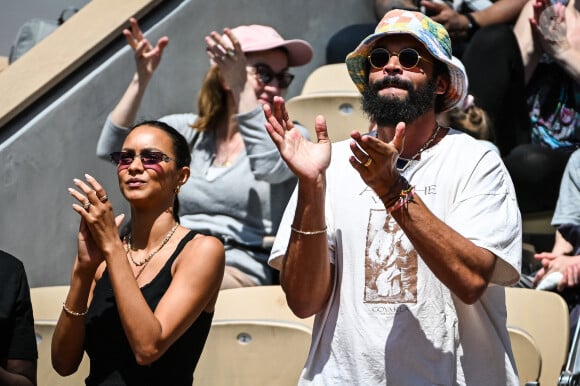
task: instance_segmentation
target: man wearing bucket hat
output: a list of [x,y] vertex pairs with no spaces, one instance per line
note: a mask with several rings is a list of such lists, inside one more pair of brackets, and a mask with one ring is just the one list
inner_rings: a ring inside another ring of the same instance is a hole
[[497,154],[470,136],[436,124],[436,114],[461,102],[467,90],[465,74],[452,60],[449,36],[443,27],[419,12],[396,10],[388,12],[375,29],[345,60],[350,74],[363,96],[363,108],[377,124],[377,133],[363,136],[354,130],[350,140],[331,144],[332,127],[327,131],[323,116],[316,117],[317,144],[304,139],[291,123],[282,98],[276,98],[273,106],[264,105],[268,132],[299,181],[282,220],[270,258],[270,264],[281,270],[280,277],[290,307],[300,318],[316,314],[311,350],[301,377],[300,384],[431,385],[518,385],[518,379],[505,323],[504,286],[518,281],[521,256],[521,221],[511,181]]
[[[288,67],[304,65],[311,60],[314,51],[306,41],[297,39],[284,39],[273,27],[260,25],[244,25],[231,29],[226,28],[223,35],[214,31],[205,37],[206,49],[211,65],[203,81],[198,101],[198,113],[173,114],[159,119],[177,129],[187,140],[192,150],[191,176],[179,193],[180,206],[179,214],[182,225],[193,230],[220,238],[226,247],[226,269],[221,289],[273,283],[273,271],[267,264],[269,245],[263,242],[276,233],[284,207],[296,183],[295,177],[281,158],[264,127],[266,121],[261,108],[262,103],[272,103],[274,96],[284,95],[293,78]],[[168,37],[161,37],[153,47],[144,36],[135,19],[131,19],[131,29],[124,30],[125,37],[135,52],[137,70],[125,93],[105,122],[97,148],[97,154],[104,159],[112,152],[120,150],[124,139],[135,120],[143,95],[168,43]],[[301,133],[307,133],[307,129],[300,127]]]

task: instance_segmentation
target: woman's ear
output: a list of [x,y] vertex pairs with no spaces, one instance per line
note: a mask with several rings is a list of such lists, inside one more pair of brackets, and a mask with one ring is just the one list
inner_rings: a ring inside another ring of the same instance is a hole
[[186,166],[185,166],[180,169],[180,173],[178,179],[178,185],[179,187],[186,183],[190,175],[190,167]]

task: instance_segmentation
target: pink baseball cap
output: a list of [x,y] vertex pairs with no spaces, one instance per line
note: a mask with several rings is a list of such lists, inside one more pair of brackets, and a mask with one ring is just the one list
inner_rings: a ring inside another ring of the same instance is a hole
[[269,26],[259,25],[244,25],[233,28],[232,31],[240,43],[242,49],[245,53],[270,50],[275,48],[282,47],[286,49],[288,53],[289,66],[300,66],[308,63],[312,59],[313,53],[312,46],[304,40],[298,39],[285,40],[275,29]]

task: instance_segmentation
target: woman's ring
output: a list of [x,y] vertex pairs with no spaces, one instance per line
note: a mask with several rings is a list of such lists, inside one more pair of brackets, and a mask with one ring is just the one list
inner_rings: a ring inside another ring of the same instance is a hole
[[108,199],[108,197],[106,193],[105,195],[99,198],[99,200],[103,203],[105,203]]
[[365,167],[366,167],[370,166],[372,162],[372,158],[369,157],[367,161],[362,165]]
[[87,202],[83,204],[83,208],[88,211],[88,210],[91,205],[90,201],[87,201]]
[[227,49],[226,52],[229,57],[234,57],[235,55],[235,51],[232,49]]

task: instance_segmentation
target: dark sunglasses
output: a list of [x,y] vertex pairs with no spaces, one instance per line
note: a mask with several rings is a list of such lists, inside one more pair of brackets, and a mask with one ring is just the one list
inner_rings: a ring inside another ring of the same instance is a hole
[[271,67],[263,63],[259,63],[253,66],[252,66],[259,78],[262,83],[267,84],[272,83],[273,79],[277,79],[279,87],[284,89],[289,87],[294,78],[294,75],[286,71],[278,73],[274,73]]
[[136,157],[140,158],[143,165],[153,165],[158,164],[163,161],[168,162],[175,160],[164,153],[157,151],[144,150],[139,154],[135,154],[134,152],[126,151],[114,152],[110,154],[110,158],[113,163],[117,165],[126,166],[131,164]]
[[372,67],[378,69],[382,69],[389,61],[392,56],[397,56],[400,64],[404,69],[408,70],[413,68],[418,65],[419,61],[422,60],[431,63],[433,62],[421,56],[418,51],[412,48],[405,48],[398,52],[390,52],[384,48],[374,48],[367,58]]

